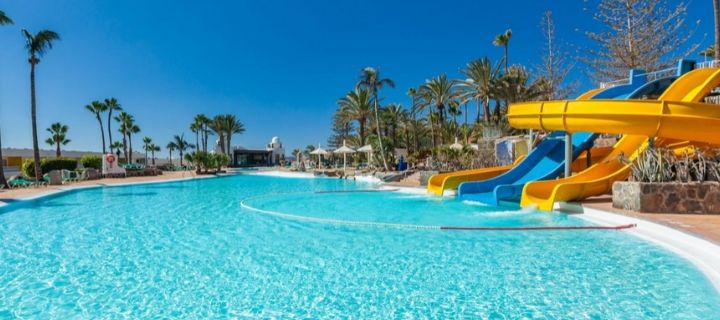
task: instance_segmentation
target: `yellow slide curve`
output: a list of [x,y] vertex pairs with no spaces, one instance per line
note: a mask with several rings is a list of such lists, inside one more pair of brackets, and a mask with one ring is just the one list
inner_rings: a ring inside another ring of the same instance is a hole
[[[684,140],[707,143],[716,145],[720,144],[720,131],[713,128],[720,128],[720,106],[711,104],[699,103],[712,89],[720,85],[720,68],[694,70],[677,79],[657,100],[608,100],[562,101],[524,103],[511,105],[508,112],[508,118],[512,127],[523,129],[565,130],[569,132],[597,132],[619,134],[624,134],[623,138],[615,144],[613,151],[600,162],[574,176],[556,180],[531,182],[525,185],[520,206],[535,204],[542,210],[552,210],[555,202],[575,200],[608,192],[615,181],[625,180],[630,172],[630,166],[618,160],[622,154],[631,161],[647,146],[648,137]],[[669,139],[658,139],[661,144]]]
[[[461,183],[469,181],[476,181],[489,179],[497,176],[509,170],[516,164],[524,158],[520,157],[511,165],[476,169],[464,170],[452,172],[436,174],[430,177],[427,186],[427,191],[436,195],[442,196],[445,190],[449,190],[456,189]],[[602,90],[598,88],[590,90],[584,93],[577,98],[579,100],[586,100]],[[575,168],[576,162],[581,165],[586,162],[586,158],[576,160],[573,164]],[[591,154],[591,159],[594,163],[596,156],[594,150]],[[600,152],[597,156],[603,155]]]

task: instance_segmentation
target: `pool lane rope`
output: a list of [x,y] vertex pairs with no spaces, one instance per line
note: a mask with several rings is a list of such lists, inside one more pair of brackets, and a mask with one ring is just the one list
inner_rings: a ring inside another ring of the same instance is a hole
[[[484,227],[462,226],[448,226],[426,225],[404,224],[362,221],[322,218],[291,214],[257,208],[251,206],[247,204],[248,201],[271,196],[265,195],[245,199],[240,202],[240,206],[246,210],[260,214],[292,220],[326,224],[356,226],[386,228],[406,229],[429,230],[456,231],[545,231],[558,230],[562,231],[583,230],[621,230],[635,228],[637,224],[630,224],[614,226],[540,226],[518,227]],[[369,190],[360,190],[358,191],[333,191],[329,192],[323,191],[317,191],[314,193],[355,192],[376,192]]]

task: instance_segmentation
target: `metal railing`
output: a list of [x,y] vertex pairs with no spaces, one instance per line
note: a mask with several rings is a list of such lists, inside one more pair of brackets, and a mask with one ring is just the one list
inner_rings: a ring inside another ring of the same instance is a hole
[[706,61],[697,63],[696,65],[696,69],[713,68],[715,68],[720,67],[720,60],[709,60],[711,61]]
[[645,75],[646,77],[648,82],[650,82],[658,79],[672,76],[676,74],[677,74],[677,69],[676,67],[672,67],[670,68],[664,69],[648,73],[642,74],[640,75]]
[[600,88],[603,89],[604,89],[621,85],[629,84],[630,83],[630,79],[628,78],[624,78],[626,79],[622,79],[606,82],[601,82],[600,84]]

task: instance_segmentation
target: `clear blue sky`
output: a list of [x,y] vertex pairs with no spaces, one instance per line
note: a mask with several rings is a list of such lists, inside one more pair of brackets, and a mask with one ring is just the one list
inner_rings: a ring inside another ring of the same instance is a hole
[[[48,136],[43,129],[58,121],[70,125],[71,150],[100,150],[97,121],[83,106],[93,100],[116,96],[127,111],[135,115],[144,135],[150,136],[163,147],[173,135],[183,132],[194,141],[188,126],[194,114],[201,112],[210,116],[220,113],[234,113],[246,124],[247,134],[234,137],[233,143],[249,147],[261,147],[277,134],[289,149],[325,141],[330,132],[330,121],[337,99],[354,86],[360,69],[366,66],[378,66],[384,75],[395,80],[398,88],[384,90],[385,102],[410,103],[404,92],[428,78],[443,73],[459,78],[459,70],[471,59],[487,56],[497,59],[502,49],[492,46],[494,36],[508,28],[514,30],[509,52],[511,62],[531,66],[539,63],[542,39],[539,29],[541,14],[550,9],[555,15],[558,39],[578,47],[589,46],[583,32],[599,28],[585,8],[593,9],[596,1],[538,1],[534,0],[476,1],[139,1],[56,1],[25,0],[0,2],[0,8],[16,21],[16,25],[0,28],[0,118],[4,147],[31,147],[29,104],[29,69],[20,27],[35,31],[47,28],[59,33],[63,39],[42,59],[37,71],[39,133],[42,141]],[[712,2],[695,0],[690,4],[688,22],[692,25],[699,19],[701,24],[693,41],[709,45],[712,39]],[[582,68],[577,68],[571,77],[583,80],[581,90],[593,85],[582,78]]]

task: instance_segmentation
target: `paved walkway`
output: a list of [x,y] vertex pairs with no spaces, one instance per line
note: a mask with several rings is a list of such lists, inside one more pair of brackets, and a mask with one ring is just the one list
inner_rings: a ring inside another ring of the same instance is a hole
[[614,208],[612,206],[612,199],[610,195],[606,195],[587,199],[581,202],[582,206],[624,215],[646,220],[668,226],[710,241],[716,244],[720,245],[720,215],[681,214],[649,213],[638,213],[626,210]]

